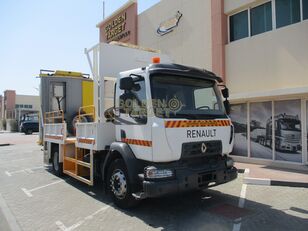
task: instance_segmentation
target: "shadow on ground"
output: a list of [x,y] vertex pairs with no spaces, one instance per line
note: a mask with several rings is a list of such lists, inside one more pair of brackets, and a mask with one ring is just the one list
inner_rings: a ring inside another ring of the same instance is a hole
[[[86,194],[90,195],[95,199],[100,201],[105,204],[109,204],[116,209],[129,216],[139,219],[146,224],[154,228],[158,228],[162,230],[213,230],[217,231],[224,230],[232,230],[234,223],[238,223],[237,219],[232,219],[223,212],[218,212],[227,205],[229,209],[234,209],[234,213],[238,213],[238,206],[239,197],[223,193],[214,187],[201,192],[195,192],[183,194],[160,198],[148,199],[144,200],[138,207],[128,210],[122,210],[113,205],[111,199],[104,191],[103,184],[98,184],[94,187],[88,186],[74,179],[68,177],[64,177],[67,183]],[[308,220],[297,216],[293,216],[284,212],[285,211],[275,209],[268,205],[252,201],[246,200],[244,210],[240,211],[242,226],[241,230],[292,230],[301,230],[306,231],[308,226]],[[306,215],[308,211],[300,208],[291,207],[289,209]]]

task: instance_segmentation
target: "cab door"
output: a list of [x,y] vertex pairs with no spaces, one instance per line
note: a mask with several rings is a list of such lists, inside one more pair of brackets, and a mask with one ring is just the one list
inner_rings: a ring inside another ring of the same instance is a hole
[[134,77],[134,87],[130,90],[121,90],[118,82],[116,89],[116,107],[118,110],[118,115],[115,120],[116,126],[116,135],[117,141],[125,142],[129,145],[137,159],[152,161],[152,147],[151,126],[149,126],[147,107],[146,79],[144,77],[135,79]]

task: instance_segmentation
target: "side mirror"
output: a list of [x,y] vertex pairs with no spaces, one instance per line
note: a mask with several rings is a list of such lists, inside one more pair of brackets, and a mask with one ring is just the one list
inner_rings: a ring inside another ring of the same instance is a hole
[[228,97],[229,99],[229,89],[225,87],[225,88],[221,90],[223,97],[227,99]]
[[114,117],[120,117],[120,109],[119,108],[115,108],[114,106],[113,110],[113,114],[116,116]]
[[225,110],[227,115],[229,115],[231,112],[231,107],[230,103],[227,99],[223,102],[224,104]]
[[125,77],[120,79],[120,83],[119,88],[122,90],[131,90],[133,88],[134,84],[134,82],[132,77]]

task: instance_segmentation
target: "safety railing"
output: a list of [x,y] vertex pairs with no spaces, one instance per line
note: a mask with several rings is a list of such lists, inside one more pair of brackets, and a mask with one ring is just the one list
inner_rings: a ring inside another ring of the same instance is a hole
[[59,123],[63,123],[64,121],[64,114],[63,110],[58,111],[46,112],[44,116],[44,123],[46,124],[48,124],[53,123],[51,124]]
[[79,108],[78,122],[94,122],[95,120],[95,107],[94,105],[90,105],[88,106],[84,106]]

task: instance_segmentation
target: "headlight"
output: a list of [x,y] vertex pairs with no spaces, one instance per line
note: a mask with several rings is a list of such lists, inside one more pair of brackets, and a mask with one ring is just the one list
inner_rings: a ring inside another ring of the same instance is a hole
[[155,179],[170,178],[174,176],[174,172],[172,170],[168,169],[157,169],[156,167],[152,166],[145,168],[145,178],[151,179]]
[[232,158],[228,157],[227,156],[226,165],[229,169],[230,168],[234,166],[234,162]]

